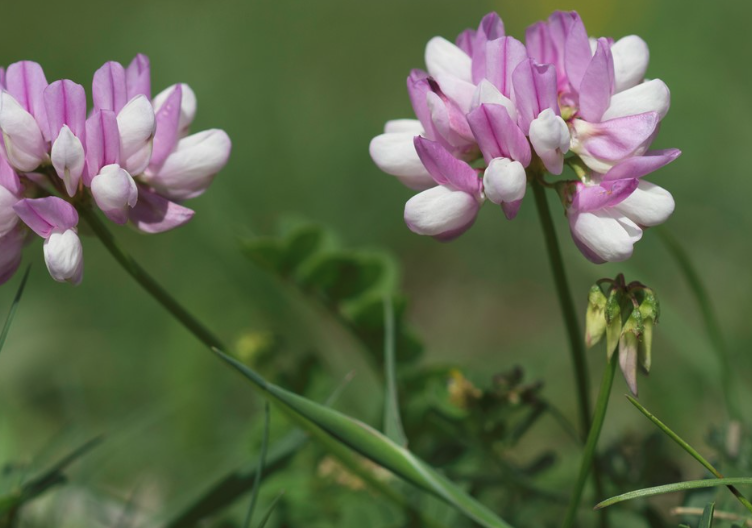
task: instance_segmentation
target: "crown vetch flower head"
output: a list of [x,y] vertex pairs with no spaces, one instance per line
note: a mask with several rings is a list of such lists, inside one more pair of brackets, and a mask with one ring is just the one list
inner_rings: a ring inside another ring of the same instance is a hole
[[228,160],[232,142],[223,130],[213,129],[189,136],[189,129],[196,112],[196,96],[186,84],[179,84],[168,88],[151,100],[150,65],[147,56],[137,55],[127,68],[116,62],[107,62],[94,73],[92,85],[93,109],[87,115],[86,94],[83,86],[67,79],[48,82],[40,65],[30,61],[17,62],[7,68],[0,100],[0,128],[3,137],[0,162],[0,283],[7,281],[19,266],[22,246],[31,231],[44,239],[44,254],[49,272],[55,280],[79,284],[83,274],[83,252],[77,229],[78,215],[75,207],[95,203],[109,219],[119,224],[131,222],[136,229],[146,233],[163,232],[185,224],[194,213],[181,202],[201,195]]
[[[644,80],[650,55],[644,40],[633,35],[620,39],[590,38],[578,13],[556,11],[547,21],[537,22],[526,30],[525,44],[506,34],[502,20],[495,12],[484,16],[477,29],[463,30],[454,43],[436,36],[427,43],[425,54],[426,71],[412,70],[406,83],[416,119],[391,120],[370,145],[370,155],[380,169],[397,177],[404,185],[421,193],[408,202],[405,218],[411,230],[447,241],[470,228],[482,201],[470,201],[451,183],[453,175],[464,182],[474,171],[484,197],[501,206],[506,218],[513,219],[522,205],[527,181],[543,179],[543,168],[552,175],[563,174],[565,163],[574,168],[579,180],[558,183],[569,190],[564,202],[575,244],[593,263],[628,259],[644,229],[667,220],[675,207],[669,192],[640,179],[677,158],[679,150],[649,151],[670,105],[670,91],[660,79]],[[425,139],[441,147],[443,176],[437,180],[435,162],[419,150]]]

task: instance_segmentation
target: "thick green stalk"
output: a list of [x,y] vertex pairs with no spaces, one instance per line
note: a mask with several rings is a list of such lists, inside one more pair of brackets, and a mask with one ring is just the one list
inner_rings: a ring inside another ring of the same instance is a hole
[[591,407],[589,392],[590,384],[584,344],[576,314],[576,309],[566,276],[564,264],[543,185],[535,180],[531,185],[533,190],[540,221],[543,231],[547,250],[562,313],[568,336],[571,356],[574,368],[579,411],[579,416],[581,436],[585,438],[591,427],[590,411]]
[[587,479],[593,465],[598,441],[602,428],[607,410],[617,364],[617,357],[615,353],[610,360],[604,372],[596,405],[593,424],[588,435],[578,476],[565,518],[564,528],[571,528],[574,523]]
[[718,357],[721,368],[721,383],[728,413],[732,420],[742,421],[742,414],[739,404],[739,393],[736,379],[733,374],[732,361],[709,296],[699,274],[693,265],[688,255],[678,242],[664,227],[656,229],[662,241],[676,262],[683,274],[699,306],[710,341]]
[[183,307],[127,253],[118,245],[112,234],[92,209],[86,206],[80,206],[78,211],[105,247],[124,269],[150,294],[188,330],[201,342],[210,348],[225,349],[220,340]]

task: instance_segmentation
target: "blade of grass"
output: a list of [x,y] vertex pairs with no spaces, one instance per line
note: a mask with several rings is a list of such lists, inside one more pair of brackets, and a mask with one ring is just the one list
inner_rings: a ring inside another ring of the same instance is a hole
[[710,502],[705,506],[698,528],[712,528],[715,506],[715,502]]
[[11,324],[15,316],[17,310],[31,270],[31,266],[28,266],[25,272],[4,324],[2,331],[0,334],[0,352],[2,349],[10,329]]
[[[644,415],[660,429],[665,434],[673,440],[683,449],[715,476],[719,479],[725,478],[718,470],[692,447],[644,407],[632,396],[626,395],[629,401]],[[729,485],[728,488],[741,504],[745,506],[752,513],[752,503],[737,489],[733,485]]]
[[218,350],[214,349],[215,354],[248,379],[269,398],[300,417],[316,425],[334,440],[387,469],[404,480],[442,499],[471,519],[487,528],[510,528],[508,524],[487,508],[479,503],[435,470],[415,457],[412,453],[394,443],[378,431],[363,423],[270,383],[253,370]]
[[0,499],[0,515],[4,514],[12,510],[16,510],[25,503],[30,501],[47,491],[49,489],[66,481],[66,478],[63,472],[67,467],[90,451],[101,443],[103,439],[101,435],[88,441],[67,455],[39,476],[29,481],[22,486],[20,490],[12,495]]
[[272,502],[257,528],[264,528],[274,511],[279,502],[285,494],[284,490],[278,494]]
[[699,274],[693,265],[687,253],[665,227],[661,227],[656,230],[663,243],[678,265],[694,296],[701,312],[708,336],[720,363],[721,369],[721,384],[728,412],[731,419],[739,421],[743,417],[739,403],[739,395],[736,378],[733,374],[732,361],[709,296]]
[[384,353],[385,359],[384,364],[386,385],[385,390],[384,419],[384,431],[387,437],[398,445],[407,446],[407,439],[402,424],[400,415],[396,381],[395,338],[395,325],[394,308],[390,297],[384,296]]
[[251,522],[257,501],[267,452],[269,436],[270,422],[270,408],[268,400],[263,408],[265,408],[264,429],[262,444],[253,487],[250,503],[243,526],[245,528],[250,528]]
[[611,506],[615,504],[639,498],[649,497],[664,494],[703,488],[722,486],[752,485],[752,478],[722,478],[720,479],[707,479],[681,482],[637,490],[616,496],[603,501],[594,507],[596,510]]

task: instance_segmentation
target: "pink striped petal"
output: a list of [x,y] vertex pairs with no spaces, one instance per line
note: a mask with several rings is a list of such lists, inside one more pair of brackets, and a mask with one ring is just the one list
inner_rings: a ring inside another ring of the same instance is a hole
[[525,44],[529,57],[542,64],[556,64],[557,60],[556,49],[550,31],[549,26],[544,22],[537,22],[527,28],[525,38]]
[[487,163],[496,158],[510,158],[521,163],[525,167],[529,166],[531,159],[531,153],[530,146],[524,134],[509,115],[504,106],[491,104],[483,104],[468,114],[468,121],[475,137]]
[[31,61],[21,61],[10,65],[7,69],[5,77],[5,86],[8,93],[29,113],[35,118],[45,138],[49,140],[49,129],[47,115],[44,100],[44,92],[48,85],[43,69],[39,64]]
[[578,211],[583,212],[593,211],[607,207],[612,207],[622,202],[634,192],[638,185],[639,180],[635,179],[626,179],[609,182],[604,182],[600,185],[586,186],[581,183],[577,183],[577,190],[572,200],[571,207]]
[[84,88],[80,85],[69,80],[60,80],[52,83],[44,90],[44,98],[50,130],[50,140],[54,142],[64,125],[68,126],[73,134],[83,141],[85,137],[86,107],[86,96]]
[[109,110],[113,111],[117,114],[124,107],[128,100],[126,86],[126,74],[125,70],[121,64],[113,61],[109,61],[96,71],[93,78],[92,89],[92,95],[94,106],[94,111],[103,110]]
[[129,65],[126,70],[126,83],[127,99],[130,100],[139,95],[143,95],[150,100],[151,96],[150,62],[148,57],[143,54],[138,54]]
[[529,131],[530,124],[544,109],[551,108],[556,115],[560,115],[557,90],[556,71],[553,65],[542,65],[535,63],[531,58],[519,64],[513,73],[514,95],[514,101],[518,107],[520,127],[526,136]]
[[614,86],[614,65],[609,44],[606,38],[600,38],[597,43],[596,52],[583,76],[582,83],[578,88],[579,92],[579,114],[586,121],[599,122],[604,113],[609,106]]
[[603,181],[610,181],[631,178],[640,178],[657,170],[670,163],[680,156],[681,151],[677,149],[667,149],[650,151],[641,156],[631,157],[624,161],[616,165],[608,172],[603,176]]
[[63,231],[74,228],[78,223],[79,219],[77,211],[71,204],[58,197],[44,197],[46,198],[28,199],[20,200],[13,208],[26,225],[41,237],[47,239],[54,230]]
[[520,63],[527,58],[527,52],[525,46],[520,42],[512,37],[503,37],[488,42],[486,46],[486,54],[487,60],[485,76],[504,96],[511,98],[513,89],[512,74]]
[[182,85],[177,84],[156,112],[156,131],[153,142],[152,156],[150,165],[155,171],[159,168],[176,146],[179,138],[179,126],[182,95]]
[[574,135],[573,150],[579,154],[585,154],[597,159],[611,162],[620,161],[633,154],[636,150],[644,145],[653,135],[659,122],[659,115],[653,111],[644,114],[614,119],[600,123],[590,123],[577,119],[573,121]]
[[129,211],[129,219],[137,230],[149,234],[153,234],[165,232],[181,226],[190,221],[195,213],[191,210],[166,199],[145,186],[139,185],[138,203]]
[[102,167],[113,164],[120,164],[120,136],[115,112],[108,110],[101,110],[94,113],[86,122],[86,155],[88,168],[84,178],[84,185],[91,186],[92,179],[100,172]]
[[462,191],[474,196],[480,196],[481,182],[476,171],[466,163],[456,158],[438,143],[421,137],[415,137],[414,142],[415,148],[425,168],[437,183],[451,188],[455,190]]
[[583,78],[592,58],[592,53],[587,32],[581,19],[577,13],[573,13],[572,18],[572,23],[566,36],[564,51],[564,60],[567,77],[573,90],[577,91],[581,88]]
[[472,83],[477,84],[485,77],[487,65],[487,43],[505,36],[505,30],[503,22],[497,13],[491,12],[482,19],[475,34],[475,40],[472,47]]

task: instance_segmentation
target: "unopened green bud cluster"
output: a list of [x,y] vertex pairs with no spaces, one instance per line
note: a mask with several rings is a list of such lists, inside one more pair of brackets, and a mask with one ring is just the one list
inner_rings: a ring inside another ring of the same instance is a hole
[[592,347],[606,337],[607,359],[611,360],[618,347],[620,367],[632,392],[637,395],[637,367],[641,367],[645,373],[649,372],[651,365],[653,327],[658,321],[660,309],[657,298],[653,290],[638,282],[626,284],[623,275],[619,274],[615,279],[601,279],[591,287],[588,298],[585,339],[588,347]]

